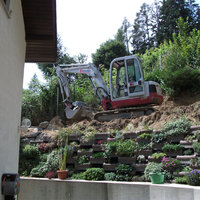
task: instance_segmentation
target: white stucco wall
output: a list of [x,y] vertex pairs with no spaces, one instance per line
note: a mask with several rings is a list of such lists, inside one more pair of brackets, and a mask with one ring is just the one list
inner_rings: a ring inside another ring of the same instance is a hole
[[[16,173],[18,170],[18,164],[19,142],[19,130],[21,110],[21,100],[23,80],[23,74],[25,55],[25,35],[23,17],[21,4],[21,0],[11,0],[10,7],[12,11],[11,17],[9,18],[5,11],[1,0],[0,1],[0,179],[3,173]],[[3,198],[0,194],[0,200],[3,200]]]

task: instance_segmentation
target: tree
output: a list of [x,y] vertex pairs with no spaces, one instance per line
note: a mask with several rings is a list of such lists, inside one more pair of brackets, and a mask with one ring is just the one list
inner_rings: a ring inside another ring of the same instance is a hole
[[163,0],[163,3],[160,9],[160,14],[158,26],[158,31],[156,37],[158,44],[160,44],[165,40],[167,41],[172,39],[172,34],[174,33],[178,33],[177,21],[180,17],[184,19],[185,22],[188,18],[188,23],[190,27],[190,32],[196,25],[194,24],[199,23],[196,20],[198,13],[198,8],[196,12],[193,12],[192,8],[193,10],[194,6],[196,9],[198,6],[194,4],[193,0],[188,1],[182,0]]
[[79,63],[83,64],[87,62],[88,56],[84,54],[80,53],[79,55],[75,57],[76,62]]
[[154,30],[155,22],[153,25],[152,16],[152,11],[151,6],[147,5],[149,4],[144,3],[141,7],[140,11],[136,14],[136,19],[135,19],[132,32],[132,37],[131,35],[132,40],[131,44],[133,48],[133,52],[136,53],[144,53],[146,49],[148,49],[153,46],[153,43],[152,30]]
[[[58,37],[57,40],[57,59],[55,65],[60,64],[68,64],[75,63],[75,59],[72,57],[67,53],[65,48],[63,47],[60,37]],[[55,75],[54,64],[50,63],[49,64],[43,63],[38,63],[38,66],[39,68],[47,78],[49,78],[53,75]]]
[[131,25],[129,21],[128,22],[127,18],[124,18],[123,23],[122,21],[122,25],[118,30],[117,34],[115,35],[115,39],[118,41],[123,42],[126,47],[127,54],[131,53],[129,51],[130,32],[132,31],[130,29]]
[[119,57],[127,55],[127,53],[125,45],[121,41],[115,40],[109,40],[104,43],[101,44],[99,49],[96,50],[96,53],[92,54],[92,59],[94,64],[99,67],[104,67],[108,69],[109,69],[110,63],[113,59]]

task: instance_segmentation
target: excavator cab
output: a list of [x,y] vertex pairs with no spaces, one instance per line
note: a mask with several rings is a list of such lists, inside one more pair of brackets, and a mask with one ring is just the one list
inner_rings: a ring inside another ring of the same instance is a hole
[[111,62],[110,69],[110,91],[111,101],[117,101],[131,98],[136,97],[143,97],[145,96],[144,83],[143,73],[138,60],[136,56],[128,56],[124,57],[115,59]]

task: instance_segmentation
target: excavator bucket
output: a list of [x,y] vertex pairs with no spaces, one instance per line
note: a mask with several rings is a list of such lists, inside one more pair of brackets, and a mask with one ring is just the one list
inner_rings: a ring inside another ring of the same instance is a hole
[[88,118],[92,118],[92,111],[86,107],[82,106],[78,107],[79,106],[75,107],[76,108],[72,109],[68,107],[65,108],[65,112],[67,119],[71,119],[77,121],[78,121],[82,119]]

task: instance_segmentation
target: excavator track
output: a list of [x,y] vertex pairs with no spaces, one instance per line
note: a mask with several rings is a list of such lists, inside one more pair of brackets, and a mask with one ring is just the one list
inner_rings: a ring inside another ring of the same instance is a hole
[[123,108],[115,110],[111,110],[102,112],[99,112],[94,115],[94,119],[101,122],[108,121],[110,121],[114,119],[124,119],[136,117],[140,117],[145,115],[149,115],[154,112],[156,111],[156,109],[152,107],[132,107],[130,108]]

